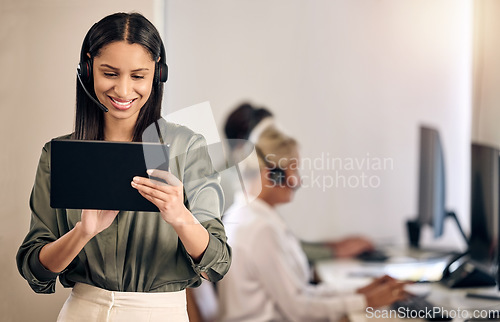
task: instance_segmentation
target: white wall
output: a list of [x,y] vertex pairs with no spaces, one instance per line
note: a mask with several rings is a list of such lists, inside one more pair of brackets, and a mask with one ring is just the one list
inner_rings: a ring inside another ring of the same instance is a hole
[[472,136],[474,141],[483,144],[487,144],[500,148],[500,128],[497,124],[500,119],[500,110],[499,106],[500,102],[500,62],[498,58],[500,54],[500,35],[498,31],[500,27],[500,22],[498,18],[500,13],[500,2],[493,0],[474,1],[474,25],[475,29],[474,38],[474,66],[473,117]]
[[[337,237],[349,233],[364,233],[377,239],[400,241],[406,238],[403,230],[404,220],[416,215],[417,205],[418,126],[422,123],[436,126],[440,131],[445,151],[447,176],[447,205],[456,211],[467,230],[469,207],[469,153],[471,118],[472,6],[471,0],[359,0],[355,1],[305,0],[246,1],[214,0],[209,2],[187,1],[167,1],[166,36],[170,77],[167,87],[167,110],[171,111],[209,100],[221,131],[226,116],[235,105],[245,99],[267,106],[276,114],[278,119],[300,142],[303,158],[315,158],[329,154],[330,158],[352,158],[360,161],[368,155],[373,158],[390,158],[394,165],[388,169],[371,171],[365,174],[380,178],[380,188],[330,188],[323,192],[321,188],[303,188],[292,205],[284,207],[285,217],[300,237],[313,240]],[[463,244],[453,223],[446,225],[444,244]],[[309,168],[302,171],[306,175],[335,176],[334,171],[319,171]],[[362,176],[360,171],[342,171],[341,176]]]
[[18,273],[15,263],[15,254],[28,230],[30,214],[28,200],[42,146],[53,137],[68,133],[72,130],[75,101],[75,76],[81,45],[86,31],[100,18],[117,11],[140,11],[152,20],[154,0],[141,1],[125,0],[101,1],[91,0],[85,1],[45,0],[40,1],[20,0],[1,0],[0,5],[0,67],[2,73],[0,80],[0,107],[2,114],[0,121],[1,135],[0,140],[3,150],[0,154],[0,166],[2,173],[0,187],[0,216],[2,223],[0,227],[0,266],[2,270],[2,286],[0,292],[1,321],[55,321],[60,308],[69,293],[59,285],[55,295],[39,295],[34,293]]

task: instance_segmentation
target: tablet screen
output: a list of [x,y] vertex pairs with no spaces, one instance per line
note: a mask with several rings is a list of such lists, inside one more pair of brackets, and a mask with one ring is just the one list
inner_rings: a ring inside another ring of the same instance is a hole
[[168,146],[157,143],[91,141],[72,140],[51,140],[51,186],[50,203],[52,208],[117,210],[128,211],[148,211],[157,212],[158,208],[146,199],[135,189],[130,185],[134,176],[148,177],[146,169],[154,169],[169,170]]

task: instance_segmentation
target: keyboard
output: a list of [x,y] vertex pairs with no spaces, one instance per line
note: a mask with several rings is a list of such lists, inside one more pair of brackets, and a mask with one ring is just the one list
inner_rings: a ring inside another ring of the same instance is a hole
[[413,295],[406,298],[406,299],[395,302],[392,306],[392,309],[397,310],[398,314],[407,318],[421,318],[427,321],[451,321],[452,319],[441,311],[441,307],[437,307],[425,299],[425,296],[417,296]]
[[367,262],[383,262],[388,261],[389,257],[384,251],[378,250],[372,250],[370,251],[366,251],[358,255],[356,258],[362,261]]

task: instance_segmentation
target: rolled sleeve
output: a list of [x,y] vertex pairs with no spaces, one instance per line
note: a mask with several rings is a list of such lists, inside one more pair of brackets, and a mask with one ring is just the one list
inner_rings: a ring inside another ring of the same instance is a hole
[[199,263],[195,263],[193,259],[189,256],[188,256],[192,266],[196,273],[200,274],[204,272],[208,275],[210,281],[215,282],[220,280],[228,270],[230,262],[230,248],[226,249],[225,244],[221,243],[221,241],[214,236],[209,233],[209,242],[207,247]]
[[221,220],[221,213],[224,206],[224,201],[222,189],[219,182],[220,177],[213,167],[211,161],[208,151],[205,139],[201,135],[193,134],[189,140],[187,152],[177,159],[184,162],[182,179],[186,195],[189,202],[190,210],[193,215],[209,233],[209,241],[200,261],[196,264],[191,257],[187,254],[193,268],[197,274],[206,273],[210,281],[215,282],[220,280],[226,274],[229,269],[231,261],[231,249],[227,243],[224,227]]
[[59,230],[56,210],[50,207],[49,203],[50,197],[50,144],[48,143],[43,148],[39,162],[35,180],[30,199],[31,217],[30,229],[18,251],[16,258],[18,269],[20,273],[27,281],[32,289],[38,293],[51,293],[55,292],[55,285],[57,274],[49,271],[39,262],[39,254],[42,247],[58,238],[59,234]]
[[[21,274],[28,282],[33,291],[37,293],[44,293],[49,294],[55,292],[55,285],[58,274],[50,271],[45,268],[40,262],[38,258],[39,252],[43,246],[39,246],[41,247],[31,249],[25,253],[25,256],[18,265]],[[18,258],[19,261],[19,255]]]
[[28,258],[28,266],[31,271],[33,276],[40,282],[45,282],[54,281],[60,273],[55,273],[45,268],[41,263],[39,259],[39,254],[43,246],[42,246],[35,249]]

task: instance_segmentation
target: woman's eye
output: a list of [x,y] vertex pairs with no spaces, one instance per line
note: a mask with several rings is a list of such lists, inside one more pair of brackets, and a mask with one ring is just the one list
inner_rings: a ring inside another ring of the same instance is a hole
[[133,75],[132,78],[137,79],[144,79],[144,76],[137,75]]
[[118,75],[115,73],[105,73],[103,74],[107,77],[114,77]]

